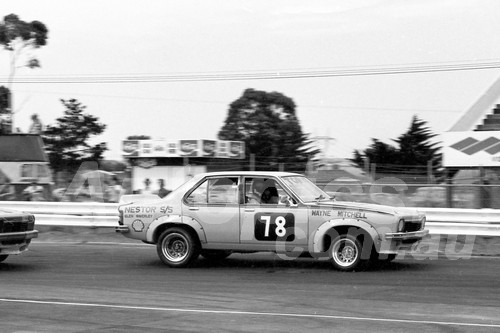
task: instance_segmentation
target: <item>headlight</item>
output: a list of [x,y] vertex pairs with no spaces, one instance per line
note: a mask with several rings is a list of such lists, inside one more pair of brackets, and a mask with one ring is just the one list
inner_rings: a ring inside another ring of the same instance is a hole
[[398,232],[402,232],[404,229],[405,223],[404,219],[400,219],[398,223],[397,230]]

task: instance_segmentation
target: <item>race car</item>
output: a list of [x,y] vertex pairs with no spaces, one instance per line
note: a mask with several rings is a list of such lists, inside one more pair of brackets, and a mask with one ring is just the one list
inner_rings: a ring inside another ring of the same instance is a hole
[[32,238],[38,237],[38,231],[34,230],[35,218],[32,214],[4,209],[0,209],[0,262],[1,262],[7,259],[9,255],[18,254],[27,250]]
[[231,253],[274,252],[285,259],[291,259],[306,255],[322,260],[330,260],[335,268],[342,271],[354,270],[370,261],[389,261],[394,259],[400,250],[409,249],[423,239],[429,233],[425,228],[426,216],[415,209],[349,202],[337,202],[303,175],[289,172],[231,172],[199,173],[162,199],[152,195],[123,195],[119,209],[119,226],[115,229],[127,237],[156,245],[159,258],[167,265],[173,267],[187,267],[200,255],[211,260],[227,258]]

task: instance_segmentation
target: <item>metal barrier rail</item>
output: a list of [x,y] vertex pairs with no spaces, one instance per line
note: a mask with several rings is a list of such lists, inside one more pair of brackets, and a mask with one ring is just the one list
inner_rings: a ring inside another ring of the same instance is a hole
[[[118,218],[117,203],[71,202],[52,202],[0,201],[0,209],[11,209],[29,212],[35,215],[36,219],[36,224],[40,225],[65,226],[73,226],[99,228],[112,228],[118,226]],[[492,209],[461,209],[439,208],[417,208],[426,214],[427,218],[426,228],[433,234],[457,234],[491,236],[500,236],[500,210]]]

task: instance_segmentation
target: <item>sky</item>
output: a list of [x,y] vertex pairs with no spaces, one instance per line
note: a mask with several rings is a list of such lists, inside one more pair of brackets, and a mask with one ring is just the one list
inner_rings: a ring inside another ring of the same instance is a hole
[[[474,65],[500,61],[500,0],[355,0],[351,1],[323,0],[308,1],[286,0],[207,0],[203,1],[137,0],[18,0],[3,3],[1,16],[15,13],[24,21],[41,20],[49,30],[48,44],[34,52],[42,66],[37,69],[19,68],[15,79],[35,80],[65,78],[57,83],[13,83],[14,125],[27,132],[32,113],[37,113],[44,124],[53,124],[65,111],[60,100],[74,98],[87,107],[86,111],[107,125],[106,131],[92,142],[108,142],[107,159],[121,159],[121,142],[129,135],[147,135],[159,139],[215,139],[226,118],[229,104],[240,97],[247,88],[281,93],[295,100],[297,116],[303,131],[312,137],[331,137],[326,154],[331,157],[352,157],[353,150],[367,149],[373,137],[388,143],[407,131],[414,114],[427,122],[435,134],[446,132],[499,77],[500,68],[480,69]],[[346,69],[351,74],[298,78],[227,80],[132,82],[127,79],[109,83],[95,82],[102,78],[145,77],[208,74],[225,75],[237,73],[253,74],[302,72],[315,73],[321,70],[337,73]],[[0,49],[0,80],[9,74],[9,52]],[[463,69],[465,64],[476,69],[470,70],[435,71],[428,68],[443,68],[450,65]],[[388,75],[386,68],[423,69],[418,72],[404,70]],[[324,148],[325,140],[320,140],[317,146]],[[89,82],[82,83],[82,77],[89,78]],[[359,75],[373,70],[372,75]]]

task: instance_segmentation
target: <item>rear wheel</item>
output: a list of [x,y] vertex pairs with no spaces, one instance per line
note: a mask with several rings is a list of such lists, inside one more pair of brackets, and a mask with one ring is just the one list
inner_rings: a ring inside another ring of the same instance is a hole
[[358,239],[348,234],[344,234],[337,237],[333,240],[330,248],[330,252],[333,264],[336,269],[343,271],[351,271],[355,269],[360,266],[361,260],[362,246]]
[[2,262],[6,260],[8,256],[9,255],[0,255],[0,262]]
[[170,267],[180,268],[189,266],[192,262],[199,254],[199,245],[196,238],[191,235],[193,234],[182,228],[170,228],[163,232],[159,238],[157,244],[157,252],[161,260]]

